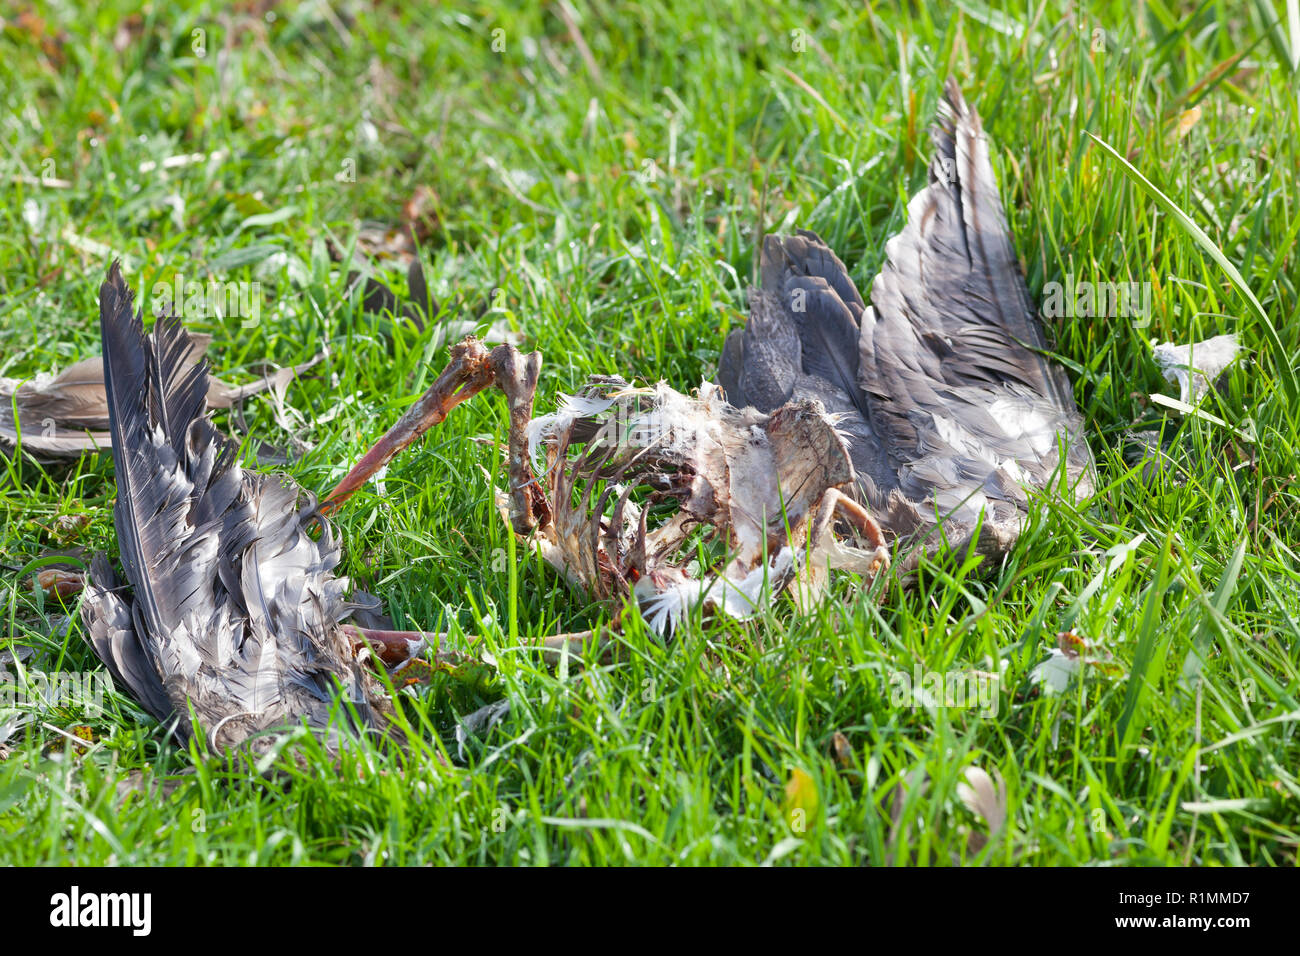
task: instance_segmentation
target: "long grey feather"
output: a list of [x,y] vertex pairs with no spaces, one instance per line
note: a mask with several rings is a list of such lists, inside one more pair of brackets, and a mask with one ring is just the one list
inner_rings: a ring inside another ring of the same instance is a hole
[[106,394],[118,491],[115,515],[120,553],[131,595],[116,583],[106,562],[97,559],[82,610],[92,646],[114,675],[157,717],[181,714],[180,733],[188,736],[191,709],[214,745],[233,748],[266,731],[303,723],[334,741],[330,707],[339,684],[367,729],[382,727],[383,697],[374,678],[355,660],[342,624],[352,607],[342,598],[346,581],[332,575],[339,558],[339,544],[311,498],[289,482],[241,470],[233,443],[221,436],[203,413],[208,385],[205,363],[188,361],[192,343],[177,319],[161,318],[147,337],[116,263],[100,291]]
[[923,545],[916,554],[933,553],[943,545],[937,526],[958,546],[974,539],[979,550],[996,556],[1014,544],[1028,504],[1025,488],[1043,488],[1059,466],[1059,445],[1066,444],[1065,473],[1075,496],[1090,494],[1092,461],[1065,372],[1045,355],[1047,340],[1024,283],[997,188],[980,119],[950,79],[940,105],[928,185],[909,201],[906,227],[886,244],[886,260],[871,289],[872,308],[866,307],[843,264],[813,232],[764,239],[761,269],[762,288],[751,295],[751,317],[742,333],[731,333],[719,363],[718,380],[742,402],[769,413],[790,399],[817,398],[840,419],[863,496],[888,532]]

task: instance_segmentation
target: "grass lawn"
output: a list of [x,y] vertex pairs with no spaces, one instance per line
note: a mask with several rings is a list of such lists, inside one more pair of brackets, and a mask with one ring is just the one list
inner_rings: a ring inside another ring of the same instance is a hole
[[[484,649],[482,669],[440,675],[405,707],[414,745],[405,753],[362,752],[334,766],[308,738],[278,755],[279,780],[231,758],[178,749],[130,699],[110,689],[102,709],[15,701],[25,722],[0,743],[0,864],[417,864],[1295,864],[1300,831],[1300,723],[1296,356],[1300,215],[1299,79],[1284,2],[1094,2],[791,5],[557,2],[524,14],[505,4],[264,3],[132,6],[113,0],[88,8],[46,2],[6,17],[0,37],[0,375],[25,378],[99,353],[96,292],[113,255],[148,303],[156,283],[258,282],[259,317],[195,315],[188,327],[212,334],[215,373],[250,382],[258,363],[299,364],[327,345],[330,359],[288,390],[285,409],[263,396],[217,419],[255,451],[249,436],[292,450],[285,472],[323,493],[443,368],[440,337],[363,311],[345,296],[346,255],[381,222],[398,229],[410,214],[442,318],[504,324],[544,355],[539,411],[596,372],[690,388],[712,375],[725,334],[744,320],[755,245],[763,232],[813,228],[842,256],[864,294],[926,171],[927,132],[944,78],[952,73],[983,117],[1017,247],[1036,298],[1048,282],[1151,283],[1151,314],[1047,319],[1086,421],[1099,472],[1098,496],[1080,506],[1040,500],[1015,553],[1002,567],[929,569],[914,589],[836,578],[834,600],[805,615],[784,599],[750,622],[694,619],[664,643],[628,611],[615,664],[547,667],[528,639],[609,621],[510,538],[492,503],[504,479],[505,401],[495,392],[469,402],[339,513],[348,576],[384,597],[399,626],[447,631]],[[46,467],[21,456],[0,460],[0,647],[27,672],[98,672],[74,609],[32,587],[42,554],[74,547],[116,553],[111,456]],[[1162,419],[1150,340],[1189,342],[1233,330],[1249,350],[1199,416],[1166,419],[1186,475],[1145,473],[1122,454],[1124,432]],[[978,671],[999,676],[976,706],[916,705],[899,690],[912,679],[956,681]],[[972,767],[1005,781],[1005,823],[991,830],[958,793]],[[1057,694],[1032,679],[1070,629],[1086,646],[1078,676]],[[505,720],[459,742],[459,719],[498,699],[511,702]],[[376,273],[404,293],[401,261],[377,256]]]

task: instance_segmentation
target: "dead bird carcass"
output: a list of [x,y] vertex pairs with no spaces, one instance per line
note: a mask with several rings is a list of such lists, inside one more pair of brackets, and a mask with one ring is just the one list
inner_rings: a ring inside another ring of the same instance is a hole
[[[871,577],[889,564],[887,543],[869,513],[839,489],[852,485],[853,469],[844,439],[818,400],[794,401],[769,414],[731,406],[719,388],[706,383],[693,398],[662,384],[638,389],[617,378],[596,378],[552,414],[531,418],[541,355],[522,355],[511,344],[488,350],[472,336],[453,348],[451,361],[431,388],[349,473],[327,499],[327,507],[336,507],[397,453],[468,397],[494,384],[506,393],[510,410],[508,514],[514,531],[532,537],[548,562],[593,597],[616,604],[634,594],[652,628],[667,632],[691,606],[702,605],[744,618],[768,595],[798,581],[817,592],[826,567],[846,568]],[[835,531],[837,521],[858,531],[860,542]]]
[[1047,489],[1058,476],[1067,496],[1077,500],[1091,495],[1094,466],[1068,380],[1046,353],[1046,335],[1028,294],[1001,205],[979,117],[949,80],[935,130],[929,184],[909,202],[907,226],[886,245],[886,260],[867,307],[842,262],[813,232],[765,239],[761,259],[761,288],[752,292],[749,324],[728,336],[718,370],[721,387],[706,382],[692,398],[661,384],[643,390],[618,379],[596,378],[553,413],[530,422],[540,358],[503,346],[489,352],[471,338],[455,348],[445,373],[332,491],[331,502],[339,502],[460,402],[493,383],[507,393],[510,409],[510,514],[516,532],[533,536],[549,563],[595,597],[615,602],[634,594],[651,625],[665,631],[694,603],[743,617],[767,595],[801,580],[815,596],[828,568],[844,567],[871,577],[887,565],[893,544],[896,570],[908,570],[952,547],[998,559],[1014,545],[1028,512],[1030,495]]

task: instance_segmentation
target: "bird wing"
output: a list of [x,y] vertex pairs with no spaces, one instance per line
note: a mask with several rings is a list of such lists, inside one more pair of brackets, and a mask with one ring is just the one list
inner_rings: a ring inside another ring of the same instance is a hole
[[765,239],[761,259],[761,288],[752,292],[750,322],[727,337],[717,376],[731,401],[769,413],[790,399],[819,398],[849,443],[859,486],[882,524],[897,535],[931,535],[942,517],[957,540],[970,535],[984,514],[993,527],[980,533],[979,548],[995,554],[1014,543],[1027,502],[1026,488],[1044,487],[1058,467],[1060,440],[1065,439],[1067,476],[1080,496],[1089,491],[1092,462],[1068,379],[1045,354],[1046,335],[1034,309],[1014,251],[979,118],[950,79],[932,135],[935,149],[927,186],[909,201],[906,227],[886,244],[886,260],[871,289],[872,307],[866,306],[842,263],[813,232]]
[[932,136],[935,149],[927,186],[909,202],[906,228],[887,242],[885,263],[872,286],[873,311],[863,318],[858,379],[870,405],[872,421],[909,501],[946,514],[959,507],[971,523],[987,505],[999,503],[995,515],[1015,520],[1025,504],[1024,486],[1044,487],[1058,467],[1060,440],[1068,442],[1067,469],[1072,479],[1085,481],[1092,461],[1082,434],[1082,420],[1063,370],[1047,357],[1045,332],[1032,305],[1012,244],[979,118],[950,79]]
[[[114,511],[121,559],[132,592],[129,599],[101,572],[83,602],[83,618],[97,654],[157,717],[163,713],[159,689],[175,713],[193,712],[214,744],[232,748],[260,731],[302,722],[319,730],[328,726],[336,682],[341,684],[365,726],[375,724],[366,684],[369,677],[354,660],[339,624],[349,611],[342,593],[347,581],[333,576],[340,546],[316,509],[314,500],[288,481],[244,471],[237,462],[235,444],[221,435],[203,414],[208,386],[206,362],[188,361],[192,343],[177,318],[161,317],[148,337],[115,262],[100,292],[104,376],[118,492]],[[318,541],[308,532],[318,523],[324,529]]]

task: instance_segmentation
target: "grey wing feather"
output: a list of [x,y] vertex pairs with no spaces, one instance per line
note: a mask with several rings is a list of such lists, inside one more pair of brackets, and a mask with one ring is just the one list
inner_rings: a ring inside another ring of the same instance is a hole
[[135,627],[131,602],[120,595],[122,587],[105,555],[98,553],[92,560],[82,608],[86,629],[96,654],[109,670],[116,683],[127,688],[154,718],[164,723],[174,715],[173,708],[159,677],[158,667],[152,656],[150,645],[141,641]]
[[[339,560],[339,545],[310,498],[293,485],[240,469],[234,444],[220,435],[203,414],[208,383],[205,363],[188,362],[189,338],[177,320],[162,317],[147,338],[116,263],[100,291],[106,389],[118,492],[115,513],[121,559],[131,588],[129,632],[123,610],[128,600],[114,587],[99,584],[87,592],[82,611],[95,651],[157,717],[164,697],[173,713],[193,712],[215,745],[233,748],[259,732],[303,722],[319,731],[328,727],[335,684],[340,684],[367,728],[380,724],[372,702],[373,680],[354,659],[340,624],[350,610],[342,595],[346,582],[331,573]],[[308,532],[318,524],[323,529],[318,541]]]
[[873,316],[862,324],[860,382],[871,403],[872,422],[883,438],[909,500],[954,506],[963,500],[970,519],[990,500],[1006,501],[1016,508],[994,510],[1013,518],[1024,502],[1017,485],[1043,486],[1058,466],[1058,437],[1068,440],[1070,478],[1085,480],[1092,461],[1082,437],[1082,421],[1062,369],[1043,354],[1047,340],[1025,286],[989,160],[988,147],[977,114],[966,105],[954,82],[949,81],[933,135],[935,150],[927,187],[910,200],[906,228],[887,243],[885,263],[872,288]]
[[1044,353],[1047,342],[1020,271],[979,120],[950,79],[940,108],[928,185],[909,202],[907,224],[886,246],[886,260],[872,287],[872,307],[865,306],[844,265],[813,232],[765,239],[761,264],[762,289],[752,294],[749,325],[729,338],[719,365],[719,378],[738,401],[768,413],[788,400],[815,397],[839,417],[863,494],[886,530],[925,543],[924,552],[937,550],[939,518],[950,540],[971,541],[984,553],[1002,553],[1014,543],[1027,505],[1026,488],[1043,488],[1058,467],[1060,441],[1067,443],[1066,472],[1076,496],[1090,493],[1092,462],[1068,380]]
[[731,331],[726,338],[720,359],[717,376],[719,384],[724,391],[730,404],[741,409],[751,403],[746,399],[740,383],[740,378],[744,360],[744,328]]
[[761,410],[775,409],[789,400],[797,377],[800,373],[800,347],[798,331],[793,319],[786,313],[778,296],[765,289],[756,293],[751,302],[750,318],[743,331],[743,363],[736,376],[739,386],[738,391],[744,395],[748,403]]

